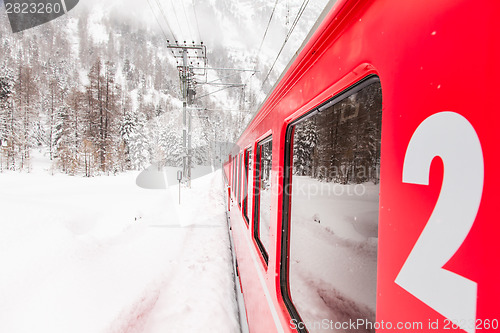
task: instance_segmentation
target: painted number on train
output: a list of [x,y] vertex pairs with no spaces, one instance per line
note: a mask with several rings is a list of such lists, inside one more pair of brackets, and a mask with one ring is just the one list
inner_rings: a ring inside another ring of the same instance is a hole
[[[443,161],[444,173],[441,191],[431,216],[394,282],[445,317],[454,320],[472,322],[476,319],[477,295],[477,283],[455,273],[442,268],[459,249],[473,226],[482,196],[484,176],[484,163],[481,145],[476,131],[467,119],[455,112],[440,112],[425,119],[414,132],[407,149],[403,169],[403,182],[410,184],[429,185],[430,164],[434,158],[439,156]],[[475,328],[461,327],[468,332],[475,333]]]

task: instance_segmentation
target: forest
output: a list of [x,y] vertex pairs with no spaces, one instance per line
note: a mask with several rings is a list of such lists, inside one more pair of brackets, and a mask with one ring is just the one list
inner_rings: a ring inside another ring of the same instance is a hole
[[[64,17],[39,27],[16,34],[12,33],[7,24],[0,25],[0,152],[0,169],[31,171],[33,150],[41,151],[50,159],[52,171],[74,175],[93,176],[146,168],[150,164],[178,166],[182,163],[182,106],[177,67],[162,36],[139,24],[123,21],[118,17],[97,15],[83,8],[78,15]],[[193,160],[195,164],[206,165],[214,162],[217,152],[216,141],[233,142],[249,116],[241,112],[223,111],[216,101],[207,98],[194,102],[193,109]],[[232,58],[223,48],[215,48],[208,53],[211,59],[231,65]],[[245,96],[240,90],[227,93],[233,104],[243,103]],[[198,93],[203,94],[202,86]]]

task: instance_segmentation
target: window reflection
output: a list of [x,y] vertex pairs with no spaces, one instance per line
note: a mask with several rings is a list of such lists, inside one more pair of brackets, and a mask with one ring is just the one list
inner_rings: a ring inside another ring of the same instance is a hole
[[257,156],[257,174],[256,205],[256,218],[254,224],[254,234],[261,251],[266,262],[268,261],[268,257],[267,252],[269,248],[269,238],[271,214],[271,180],[272,158],[272,143],[271,139],[267,139],[258,145]]
[[245,170],[244,189],[243,210],[246,221],[248,224],[251,214],[251,209],[253,201],[252,202],[253,197],[252,193],[253,189],[253,183],[252,178],[253,180],[252,156],[252,152],[249,148],[245,152]]
[[[289,278],[291,299],[303,322],[309,323],[308,332],[321,332],[322,328],[312,324],[327,319],[336,322],[346,322],[363,319],[375,322],[378,230],[379,179],[382,100],[381,87],[378,82],[370,85],[295,125],[293,131],[291,193],[289,256]],[[355,332],[375,332],[368,329]]]

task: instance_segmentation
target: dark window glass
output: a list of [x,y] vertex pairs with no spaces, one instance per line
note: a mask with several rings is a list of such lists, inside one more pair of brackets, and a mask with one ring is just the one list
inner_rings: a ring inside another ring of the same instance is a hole
[[270,137],[258,145],[256,160],[256,173],[257,177],[255,195],[254,236],[266,263],[268,262],[269,239],[271,216],[271,179],[272,157],[272,142]]
[[252,153],[251,149],[246,149],[244,157],[244,176],[243,183],[244,181],[243,194],[243,210],[244,214],[247,224],[251,215],[252,199],[252,192],[253,186],[252,181],[253,177],[252,158]]
[[[288,240],[289,251],[288,274],[291,306],[303,323],[309,323],[308,332],[320,332],[321,328],[310,324],[327,319],[336,322],[347,322],[362,319],[375,323],[377,267],[379,184],[382,97],[380,84],[378,80],[365,83],[363,89],[354,88],[349,95],[334,100],[292,127],[289,136],[292,147],[288,151],[291,168],[288,172],[288,197],[289,207]],[[347,330],[340,332],[374,332],[374,330]]]

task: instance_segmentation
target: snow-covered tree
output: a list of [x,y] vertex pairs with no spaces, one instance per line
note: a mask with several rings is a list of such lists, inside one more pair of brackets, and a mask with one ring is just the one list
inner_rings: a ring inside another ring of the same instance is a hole
[[295,133],[293,151],[293,158],[294,174],[301,176],[313,176],[313,153],[314,155],[318,140],[316,123],[314,118],[310,118],[299,124],[295,128]]
[[13,96],[15,93],[14,87],[15,79],[13,71],[4,65],[5,66],[0,67],[0,151],[0,170],[1,170],[10,165],[11,167],[14,162],[12,159],[12,164],[9,164],[9,160],[14,158],[13,153],[14,155],[13,143],[14,139],[13,108]]

